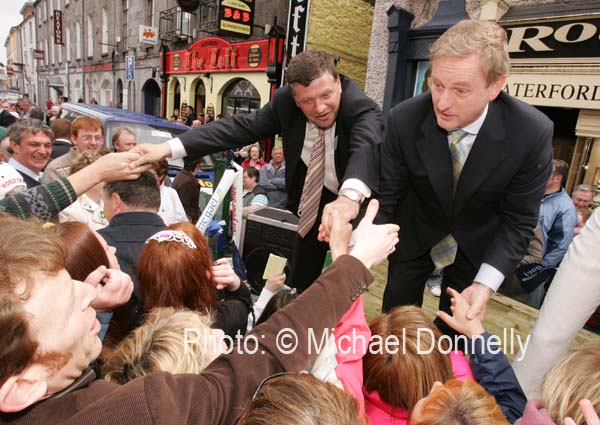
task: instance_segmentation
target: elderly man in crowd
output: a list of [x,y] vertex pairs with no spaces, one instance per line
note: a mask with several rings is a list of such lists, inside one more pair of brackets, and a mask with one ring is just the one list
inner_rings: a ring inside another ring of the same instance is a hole
[[592,186],[585,184],[580,184],[574,188],[572,193],[571,198],[575,207],[577,211],[584,210],[588,210],[593,199],[593,190]]
[[48,162],[52,149],[52,133],[49,127],[38,120],[32,119],[23,119],[10,126],[8,134],[12,156],[9,162],[23,177],[28,188],[30,188],[41,184],[42,175],[42,171]]
[[285,165],[283,149],[282,147],[277,146],[272,149],[272,158],[270,162],[262,167],[260,171],[260,178],[259,183],[261,188],[267,191],[268,199],[268,206],[273,208],[286,209],[287,199],[287,193],[285,183]]
[[47,183],[58,179],[70,175],[70,168],[71,164],[79,152],[90,151],[96,153],[100,150],[103,145],[104,140],[102,123],[98,118],[86,116],[80,116],[73,121],[71,125],[71,140],[73,144],[73,148],[67,153],[51,161],[48,165],[44,173],[43,182]]
[[134,148],[137,144],[136,135],[129,129],[124,127],[118,129],[113,135],[112,142],[115,152],[125,152],[130,150]]

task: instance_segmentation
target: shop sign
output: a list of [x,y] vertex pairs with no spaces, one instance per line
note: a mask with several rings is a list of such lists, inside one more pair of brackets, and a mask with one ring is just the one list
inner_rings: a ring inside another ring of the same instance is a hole
[[54,10],[54,20],[53,18],[54,24],[54,44],[59,45],[63,45],[63,28],[62,15],[62,11],[58,10]]
[[248,51],[248,62],[249,66],[253,68],[257,67],[260,63],[262,58],[262,51],[260,45],[256,44],[253,44]]
[[568,74],[557,74],[553,75],[547,74],[514,74],[509,76],[505,91],[514,96],[528,103],[536,106],[567,107],[582,109],[600,109],[600,81],[592,76]]
[[139,42],[152,45],[156,45],[158,41],[158,29],[155,27],[143,25],[139,25]]
[[230,43],[222,38],[214,37],[209,37],[199,40],[187,49],[167,53],[165,74],[190,72],[195,73],[201,72],[205,73],[235,71],[239,72],[250,71],[261,71],[267,69],[267,63],[268,39],[234,43]]
[[532,24],[506,25],[505,27],[509,35],[509,52],[511,59],[532,58],[549,58],[596,57],[600,56],[600,18],[594,19],[579,19],[568,21],[548,22]]
[[33,52],[33,58],[37,60],[43,60],[45,56],[45,52],[44,50],[34,49]]
[[254,0],[221,0],[218,9],[219,13],[218,20],[218,24],[219,32],[225,35],[231,35],[239,37],[248,37],[252,35],[254,12]]
[[306,42],[307,25],[309,9],[309,0],[290,0],[289,8],[288,25],[286,47],[286,51],[287,63],[293,57],[305,50]]
[[195,12],[198,8],[200,4],[200,0],[177,0],[177,5],[185,12],[191,13]]

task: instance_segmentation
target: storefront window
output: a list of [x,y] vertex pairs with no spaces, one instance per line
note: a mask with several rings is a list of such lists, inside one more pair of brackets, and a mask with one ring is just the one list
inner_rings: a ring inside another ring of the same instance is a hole
[[231,116],[237,114],[248,114],[260,108],[260,95],[254,86],[247,79],[240,79],[231,83],[224,93],[222,112],[224,116]]

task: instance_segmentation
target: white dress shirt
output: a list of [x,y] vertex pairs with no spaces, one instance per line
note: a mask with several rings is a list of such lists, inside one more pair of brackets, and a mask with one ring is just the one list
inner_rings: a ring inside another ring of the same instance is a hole
[[[488,104],[480,116],[472,123],[462,128],[462,129],[468,133],[460,142],[459,147],[465,158],[467,158],[472,148],[476,138],[484,122],[488,112],[489,104]],[[505,278],[504,274],[494,267],[486,263],[482,263],[476,276],[474,281],[481,283],[489,287],[496,292]],[[448,142],[450,145],[450,138],[448,135]]]

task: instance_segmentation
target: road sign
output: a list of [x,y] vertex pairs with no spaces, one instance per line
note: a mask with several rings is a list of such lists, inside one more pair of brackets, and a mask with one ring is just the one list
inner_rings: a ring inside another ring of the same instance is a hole
[[127,81],[131,81],[135,80],[135,56],[126,56],[126,79]]

